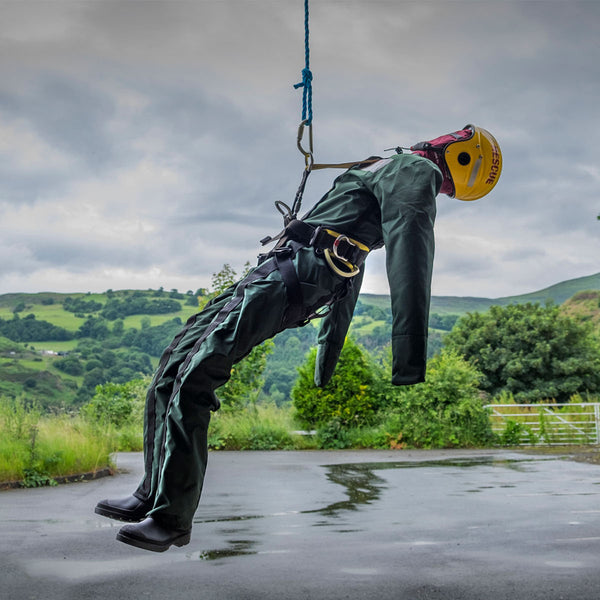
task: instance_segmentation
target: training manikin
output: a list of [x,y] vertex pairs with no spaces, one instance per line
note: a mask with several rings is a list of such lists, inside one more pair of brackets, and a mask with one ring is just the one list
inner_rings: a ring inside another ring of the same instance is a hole
[[370,250],[386,246],[386,264],[392,303],[393,384],[409,385],[425,381],[428,322],[433,258],[436,197],[440,192],[462,200],[474,200],[487,194],[495,185],[501,172],[501,154],[496,140],[484,129],[469,125],[459,131],[411,147],[412,152],[357,164],[335,179],[332,189],[302,218],[290,221],[274,249],[261,257],[258,265],[243,279],[212,300],[201,312],[190,318],[162,356],[147,395],[144,428],[144,476],[138,488],[128,498],[100,501],[94,510],[102,516],[133,523],[122,527],[116,539],[131,545],[158,552],[189,543],[193,517],[200,499],[208,457],[207,434],[211,413],[220,407],[215,391],[229,379],[232,366],[263,341],[285,329],[302,325],[318,314],[326,313],[319,329],[315,384],[322,387],[330,380],[341,351],[359,293],[364,272],[363,263]]

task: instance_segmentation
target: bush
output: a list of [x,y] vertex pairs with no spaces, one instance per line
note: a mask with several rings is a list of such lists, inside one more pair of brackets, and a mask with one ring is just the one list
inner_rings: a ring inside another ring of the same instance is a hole
[[481,375],[478,370],[454,352],[443,351],[429,361],[426,381],[417,385],[392,389],[388,393],[388,410],[381,416],[381,427],[390,441],[402,445],[424,448],[483,445],[492,441],[492,436],[488,413],[484,406],[484,401],[479,389]]
[[311,350],[304,365],[298,369],[299,375],[291,394],[298,418],[302,424],[309,427],[322,426],[336,418],[343,427],[363,425],[370,422],[380,407],[380,385],[381,373],[366,351],[348,337],[342,350],[338,364],[330,382],[324,388],[317,388],[314,383],[314,373],[316,358],[316,349]]
[[80,409],[80,414],[87,423],[98,432],[110,439],[113,451],[139,451],[143,449],[143,423],[146,392],[150,382],[148,378],[133,380],[123,384],[109,383],[97,386],[95,393],[91,400]]
[[103,425],[111,425],[120,428],[132,423],[142,424],[144,405],[148,381],[143,379],[138,379],[123,384],[107,383],[97,386],[93,398],[81,408],[81,414],[88,420]]
[[12,400],[0,398],[0,481],[21,481],[24,487],[38,487],[42,485],[55,485],[54,477],[72,475],[96,471],[109,465],[109,454],[116,449],[114,439],[104,430],[92,427],[80,418],[65,415],[53,416],[42,416],[39,408],[25,403],[22,399]]

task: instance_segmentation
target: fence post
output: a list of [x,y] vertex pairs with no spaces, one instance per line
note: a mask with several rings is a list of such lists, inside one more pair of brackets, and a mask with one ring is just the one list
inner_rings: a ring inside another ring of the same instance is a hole
[[595,428],[596,438],[595,442],[596,444],[600,444],[600,404],[595,402],[594,406],[594,410]]

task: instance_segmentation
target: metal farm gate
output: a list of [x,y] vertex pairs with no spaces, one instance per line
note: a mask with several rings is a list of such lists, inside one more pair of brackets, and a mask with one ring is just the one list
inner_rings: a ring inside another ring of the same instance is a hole
[[590,444],[600,444],[600,403],[573,403],[564,405],[550,404],[490,404],[485,407],[489,409],[492,429],[504,444],[530,445],[542,444],[549,445]]

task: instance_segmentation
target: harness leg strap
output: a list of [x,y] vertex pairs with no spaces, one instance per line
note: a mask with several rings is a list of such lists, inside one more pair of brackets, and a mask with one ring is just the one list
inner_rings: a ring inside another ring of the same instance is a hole
[[296,325],[303,321],[304,313],[303,295],[299,279],[293,263],[294,249],[288,246],[276,250],[274,253],[275,262],[285,285],[289,306],[285,316],[284,325],[287,327]]

